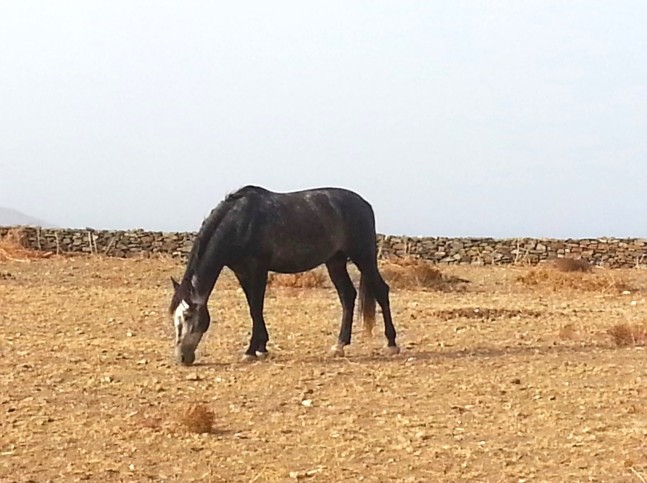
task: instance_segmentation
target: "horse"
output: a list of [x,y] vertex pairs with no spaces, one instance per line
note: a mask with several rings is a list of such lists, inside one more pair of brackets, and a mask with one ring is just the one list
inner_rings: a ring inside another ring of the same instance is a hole
[[305,272],[324,263],[338,294],[342,308],[341,327],[337,341],[330,351],[331,355],[344,357],[344,347],[351,343],[353,316],[357,292],[347,271],[347,261],[352,261],[361,272],[359,288],[359,311],[362,315],[365,332],[371,334],[375,323],[376,300],[380,305],[384,321],[384,334],[387,340],[386,353],[391,355],[399,353],[389,302],[389,287],[378,270],[375,219],[372,206],[357,193],[341,188],[319,188],[286,193],[273,192],[258,186],[246,186],[225,197],[203,221],[189,254],[184,275],[179,283],[171,277],[174,290],[169,310],[175,329],[175,354],[179,364],[188,365],[194,364],[196,348],[209,327],[211,318],[207,306],[208,299],[223,268],[228,267],[235,275],[246,297],[252,322],[251,338],[243,359],[249,361],[267,357],[269,337],[263,314],[264,299],[269,272],[290,273]]

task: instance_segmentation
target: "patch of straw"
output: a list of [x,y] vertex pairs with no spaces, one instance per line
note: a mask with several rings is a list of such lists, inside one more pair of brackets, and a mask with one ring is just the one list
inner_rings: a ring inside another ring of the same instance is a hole
[[572,323],[568,323],[561,327],[558,333],[559,338],[563,340],[572,340],[577,339],[578,333],[575,327]]
[[542,268],[535,268],[519,276],[517,280],[526,286],[546,288],[555,291],[567,289],[596,292],[619,292],[633,289],[622,278],[616,277],[610,272],[599,274],[580,272],[564,272]]
[[485,320],[507,319],[523,317],[526,318],[538,318],[546,314],[540,311],[521,309],[492,308],[474,307],[461,307],[463,308],[446,309],[433,312],[434,317],[444,320],[450,320],[460,318],[468,319]]
[[468,281],[451,275],[444,274],[432,263],[424,260],[409,258],[403,259],[393,259],[384,261],[380,263],[380,271],[384,279],[392,288],[401,289],[409,289],[414,290],[427,289],[450,292],[451,291],[461,290]]
[[619,347],[642,346],[647,344],[647,326],[624,324],[617,324],[607,330],[607,334],[611,336],[616,345]]
[[592,272],[592,267],[587,261],[582,259],[563,258],[559,258],[554,260],[552,264],[555,269],[561,272]]
[[301,288],[320,288],[328,286],[329,278],[324,268],[320,267],[305,272],[290,274],[270,273],[268,277],[268,285],[274,287]]

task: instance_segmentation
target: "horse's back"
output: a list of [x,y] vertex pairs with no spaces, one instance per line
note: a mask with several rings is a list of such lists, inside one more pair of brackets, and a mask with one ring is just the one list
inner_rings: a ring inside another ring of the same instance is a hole
[[374,229],[374,215],[371,205],[358,194],[348,189],[341,188],[325,187],[285,193],[277,193],[267,192],[267,196],[277,201],[281,208],[281,212],[286,216],[292,218],[296,224],[321,225],[330,231],[340,230],[349,231],[355,231],[361,229]]
[[255,187],[246,187],[236,193],[249,198],[249,203],[255,226],[255,246],[271,260],[272,271],[301,271],[325,262],[340,252],[349,255],[359,252],[371,252],[375,246],[375,227],[373,211],[370,204],[355,192],[341,188],[320,188],[284,193],[278,193]]

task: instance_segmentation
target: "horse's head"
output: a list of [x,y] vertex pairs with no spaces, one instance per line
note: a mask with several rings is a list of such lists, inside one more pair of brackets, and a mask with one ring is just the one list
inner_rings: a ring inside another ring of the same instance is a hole
[[209,327],[210,323],[210,315],[208,311],[206,301],[199,300],[190,281],[186,280],[181,283],[177,283],[174,279],[171,279],[174,287],[174,293],[169,311],[173,319],[175,330],[175,351],[178,362],[185,365],[192,365],[195,359],[195,351],[203,335]]

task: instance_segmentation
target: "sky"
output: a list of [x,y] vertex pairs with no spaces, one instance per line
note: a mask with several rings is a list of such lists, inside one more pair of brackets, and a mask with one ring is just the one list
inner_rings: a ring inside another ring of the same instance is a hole
[[10,207],[62,227],[193,231],[227,193],[252,183],[278,192],[337,185],[357,191],[374,206],[378,232],[395,235],[586,238],[598,236],[647,237],[647,1],[618,0],[359,1],[63,1],[0,2],[0,206]]

